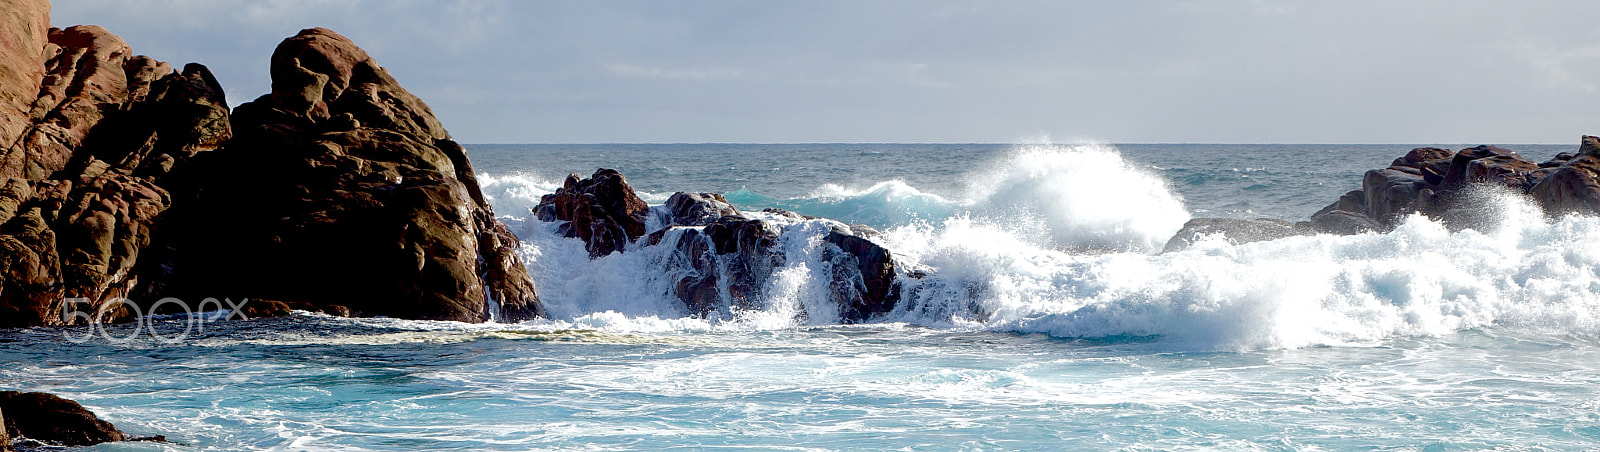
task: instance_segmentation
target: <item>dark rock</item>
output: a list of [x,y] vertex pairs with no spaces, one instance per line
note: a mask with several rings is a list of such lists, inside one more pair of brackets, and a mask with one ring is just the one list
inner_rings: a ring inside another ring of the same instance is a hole
[[900,296],[896,280],[896,266],[888,250],[846,228],[842,230],[837,228],[824,238],[825,242],[836,247],[839,254],[833,255],[835,248],[824,248],[824,259],[835,264],[830,293],[834,301],[840,305],[840,318],[849,323],[859,322],[892,311],[899,300]]
[[[741,215],[725,215],[703,227],[670,226],[649,235],[643,242],[645,247],[670,246],[674,250],[665,261],[663,271],[678,277],[672,291],[691,313],[704,317],[724,309],[758,309],[765,294],[761,292],[775,272],[790,259],[781,245],[780,228],[770,221]],[[900,298],[897,267],[889,251],[865,237],[851,226],[836,224],[817,245],[822,267],[811,269],[829,275],[828,298],[839,307],[838,315],[842,322],[855,323],[892,311]]]
[[[1503,186],[1520,193],[1532,193],[1549,207],[1571,210],[1588,210],[1582,170],[1566,169],[1579,159],[1566,152],[1543,164],[1537,164],[1513,151],[1494,146],[1483,145],[1453,153],[1439,148],[1417,148],[1392,162],[1389,168],[1368,171],[1363,178],[1362,189],[1350,192],[1312,216],[1311,223],[1318,232],[1349,234],[1373,230],[1384,231],[1391,229],[1407,214],[1420,213],[1443,221],[1452,228],[1465,227],[1483,223],[1485,212],[1468,204],[1481,203],[1484,197],[1469,195],[1480,185]],[[1585,136],[1585,145],[1579,151],[1580,158],[1586,150],[1600,158],[1600,140]],[[1593,198],[1600,199],[1599,192]]]
[[86,446],[109,442],[127,440],[126,435],[76,402],[45,393],[33,392],[0,391],[0,412],[5,413],[5,429],[12,438],[23,437],[59,446]]
[[[344,37],[326,29],[307,29],[281,43],[272,56],[272,92],[236,108],[231,119],[234,138],[221,148],[176,163],[165,177],[172,182],[173,202],[151,244],[156,253],[140,262],[155,277],[141,282],[140,293],[150,300],[169,295],[188,300],[207,297],[262,299],[307,303],[328,310],[406,318],[480,322],[495,317],[516,321],[541,314],[532,283],[514,250],[520,243],[495,217],[480,191],[464,149],[455,143],[423,102],[405,90],[367,54]],[[491,301],[498,302],[499,312],[490,312]]]
[[1529,192],[1544,208],[1548,213],[1557,215],[1571,213],[1593,214],[1600,213],[1600,155],[1592,154],[1581,154],[1551,172],[1538,183],[1531,188]]
[[570,221],[569,234],[584,240],[591,257],[598,257],[624,250],[629,243],[645,234],[645,225],[649,207],[627,183],[625,177],[615,170],[601,168],[588,179],[582,179],[576,174],[569,175],[562,187],[553,194],[546,195],[534,210],[545,221]]
[[1196,218],[1188,221],[1163,247],[1163,253],[1178,251],[1188,248],[1200,240],[1203,236],[1220,234],[1228,243],[1235,244],[1274,240],[1287,237],[1314,234],[1312,223],[1294,223],[1273,219],[1257,219],[1251,220],[1219,218]]

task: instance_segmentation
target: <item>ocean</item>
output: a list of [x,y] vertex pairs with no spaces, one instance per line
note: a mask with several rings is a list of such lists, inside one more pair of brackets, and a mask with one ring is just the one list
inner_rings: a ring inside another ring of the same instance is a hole
[[[553,144],[467,146],[486,196],[524,243],[521,252],[551,318],[513,324],[339,318],[307,313],[246,321],[220,321],[216,313],[165,317],[97,332],[85,328],[0,330],[0,389],[46,391],[79,401],[132,435],[166,435],[174,444],[112,443],[94,450],[703,450],[1575,450],[1600,448],[1600,217],[1545,218],[1527,199],[1498,193],[1483,198],[1500,214],[1476,228],[1456,230],[1417,215],[1385,234],[1303,236],[1241,245],[1208,239],[1180,252],[1161,253],[1165,241],[1191,217],[1303,219],[1360,185],[1361,175],[1421,145],[1459,149],[1470,145],[935,144]],[[872,227],[906,273],[904,296],[893,312],[864,324],[842,324],[826,303],[826,262],[811,252],[829,224],[819,219],[786,224],[781,241],[792,257],[775,273],[755,307],[692,317],[670,294],[663,253],[644,248],[591,260],[581,243],[530,217],[530,209],[570,172],[586,176],[601,167],[619,169],[647,202],[658,205],[676,191],[719,192],[744,211],[778,208]],[[1538,161],[1577,146],[1503,145]]]

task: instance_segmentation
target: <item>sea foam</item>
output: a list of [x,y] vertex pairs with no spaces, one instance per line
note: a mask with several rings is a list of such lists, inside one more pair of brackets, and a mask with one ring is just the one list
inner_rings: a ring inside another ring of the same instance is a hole
[[[970,173],[965,196],[942,196],[894,180],[858,190],[826,185],[804,198],[768,201],[809,215],[832,209],[846,222],[875,219],[885,234],[873,240],[894,251],[904,295],[896,310],[878,321],[952,329],[1040,333],[1069,338],[1150,337],[1184,350],[1249,349],[1372,344],[1394,337],[1443,335],[1462,330],[1503,326],[1591,336],[1600,328],[1600,218],[1575,216],[1551,220],[1520,195],[1482,190],[1475,222],[1455,232],[1439,221],[1413,215],[1392,232],[1347,236],[1315,235],[1236,245],[1218,239],[1204,240],[1184,252],[1154,253],[1188,217],[1180,200],[1163,181],[1122,159],[1108,146],[1026,146],[991,167]],[[508,219],[525,242],[522,252],[553,321],[623,331],[764,330],[837,323],[836,310],[826,301],[827,274],[816,250],[829,220],[780,220],[783,246],[791,259],[768,280],[758,307],[703,319],[693,319],[670,293],[677,276],[663,270],[673,251],[667,247],[643,247],[591,260],[580,241],[557,236],[553,225],[522,217]],[[483,175],[499,212],[524,212],[551,183]],[[731,193],[729,198],[749,210],[758,193]]]

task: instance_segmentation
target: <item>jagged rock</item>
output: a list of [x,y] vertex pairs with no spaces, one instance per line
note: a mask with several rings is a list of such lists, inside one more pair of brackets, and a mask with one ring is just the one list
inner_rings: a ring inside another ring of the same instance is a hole
[[76,402],[45,393],[34,392],[0,391],[0,412],[5,413],[4,421],[6,434],[14,438],[23,437],[59,446],[86,446],[109,442],[129,440],[128,436]]
[[846,227],[836,228],[824,237],[824,242],[834,245],[840,254],[834,256],[835,248],[824,248],[824,260],[845,265],[835,265],[830,293],[834,301],[840,305],[840,318],[848,322],[858,322],[893,310],[900,297],[899,289],[896,283],[896,266],[889,251]]
[[721,194],[713,193],[698,193],[678,192],[669,198],[665,204],[667,216],[662,223],[667,225],[700,226],[709,224],[724,216],[739,215],[739,211],[728,202]]
[[[675,193],[658,211],[663,228],[652,232],[641,244],[646,247],[672,247],[663,264],[662,271],[677,278],[672,290],[689,312],[704,317],[725,309],[756,309],[765,294],[761,293],[774,273],[791,259],[782,247],[783,224],[817,219],[775,209],[766,209],[767,216],[741,214],[716,193]],[[822,268],[812,268],[829,276],[828,297],[838,308],[838,316],[843,322],[855,323],[891,311],[900,299],[897,268],[889,251],[869,239],[878,233],[870,227],[833,224],[817,245]]]
[[1296,223],[1273,219],[1256,219],[1252,220],[1219,218],[1195,218],[1186,222],[1180,230],[1164,246],[1162,253],[1179,251],[1190,247],[1204,236],[1219,234],[1232,245],[1252,242],[1274,240],[1291,236],[1308,235],[1315,233],[1312,224],[1308,222]]
[[615,170],[600,168],[589,179],[582,179],[576,174],[569,175],[562,187],[553,194],[545,195],[534,211],[543,221],[569,221],[568,236],[583,239],[591,257],[598,257],[624,250],[629,243],[644,235],[649,207],[627,183],[625,177]]
[[349,39],[325,29],[312,28],[282,42],[272,56],[272,92],[236,108],[231,116],[234,138],[219,150],[200,154],[171,168],[173,203],[152,244],[158,256],[144,259],[146,267],[161,274],[140,288],[142,294],[198,299],[203,297],[265,299],[304,303],[332,310],[344,306],[360,315],[479,322],[495,318],[519,321],[542,313],[533,285],[515,251],[520,242],[498,221],[483,197],[463,148],[454,142],[430,110]]

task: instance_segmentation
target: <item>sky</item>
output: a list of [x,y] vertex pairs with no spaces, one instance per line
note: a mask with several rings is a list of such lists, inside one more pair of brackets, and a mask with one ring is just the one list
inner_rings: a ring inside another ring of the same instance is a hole
[[97,24],[123,37],[135,51],[176,65],[198,61],[213,70],[235,106],[269,91],[268,62],[276,43],[305,27],[328,27],[356,41],[410,91],[428,103],[457,140],[466,143],[773,143],[822,142],[983,143],[1094,141],[1120,143],[1364,143],[1577,144],[1582,134],[1600,134],[1600,26],[1600,1],[1291,1],[1243,0],[1171,1],[813,1],[223,0],[54,0],[52,25]]

